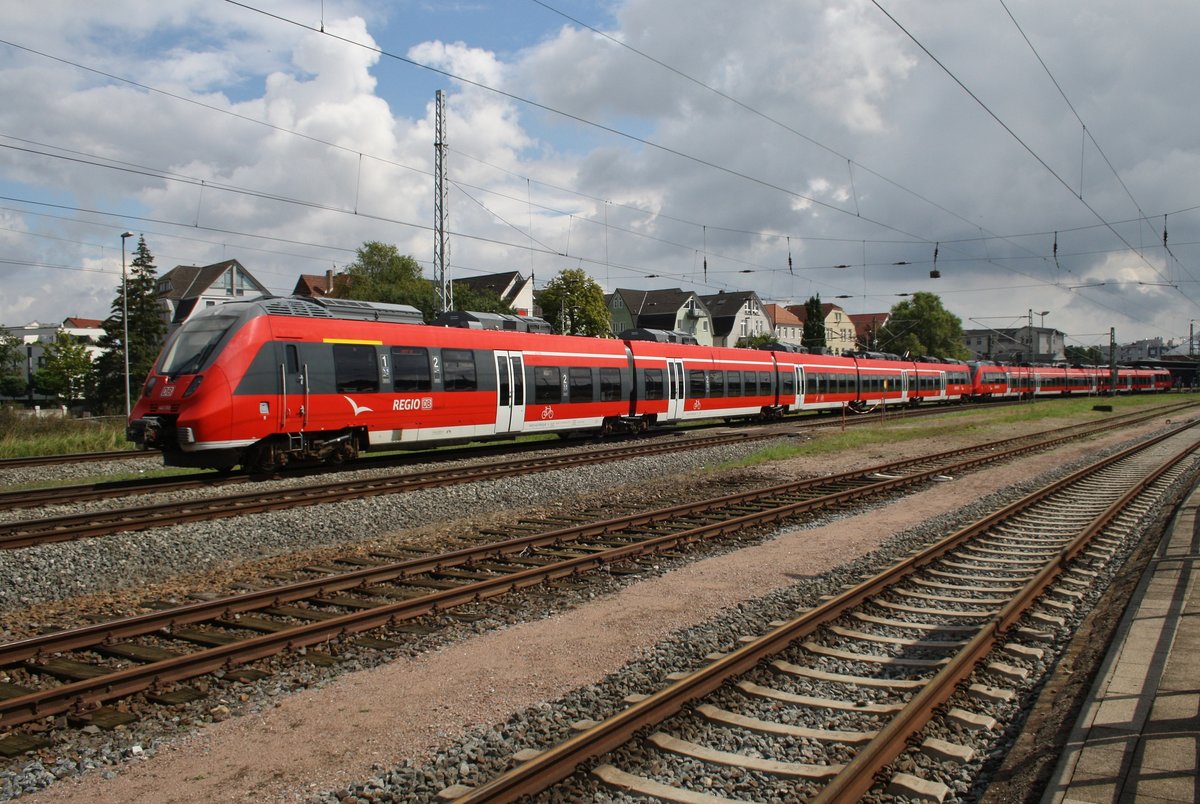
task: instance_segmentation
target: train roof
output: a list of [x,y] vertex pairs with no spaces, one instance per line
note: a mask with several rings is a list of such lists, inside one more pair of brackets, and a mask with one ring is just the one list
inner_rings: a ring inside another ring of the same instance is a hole
[[552,326],[543,319],[536,317],[486,312],[466,311],[447,311],[439,315],[432,323],[436,326],[457,327],[461,328],[543,333],[552,333]]
[[623,330],[617,337],[622,340],[632,340],[651,341],[661,343],[680,343],[694,345],[699,345],[697,340],[692,334],[656,329],[644,328]]

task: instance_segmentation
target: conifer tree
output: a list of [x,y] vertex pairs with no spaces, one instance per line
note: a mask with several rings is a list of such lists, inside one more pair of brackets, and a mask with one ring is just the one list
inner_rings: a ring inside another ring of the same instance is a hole
[[91,402],[99,410],[110,413],[124,412],[125,400],[124,334],[125,312],[128,309],[129,358],[129,389],[131,404],[140,396],[142,386],[162,347],[167,328],[157,297],[157,277],[153,257],[146,244],[144,236],[140,236],[129,267],[126,288],[118,285],[109,316],[102,324],[105,333],[97,343],[106,351],[96,360],[96,382]]

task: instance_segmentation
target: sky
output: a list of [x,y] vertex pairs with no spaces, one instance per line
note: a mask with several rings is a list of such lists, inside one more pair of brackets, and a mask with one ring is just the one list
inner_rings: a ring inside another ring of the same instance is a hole
[[765,303],[801,304],[813,294],[852,313],[884,312],[914,292],[934,292],[967,329],[1008,328],[1031,322],[1065,332],[1067,345],[1089,346],[1151,338],[1184,342],[1200,317],[1200,95],[1194,75],[1200,5],[1190,0],[972,0],[748,0],[477,0],[170,0],[5,2],[0,22],[0,325],[106,317],[120,291],[123,231],[144,237],[160,275],[174,267],[236,259],[275,295],[290,295],[300,275],[342,270],[367,240],[394,244],[433,276],[435,92],[445,92],[448,268],[451,279],[516,270],[542,287],[563,269],[583,269],[606,290],[676,288],[707,294],[754,289]]

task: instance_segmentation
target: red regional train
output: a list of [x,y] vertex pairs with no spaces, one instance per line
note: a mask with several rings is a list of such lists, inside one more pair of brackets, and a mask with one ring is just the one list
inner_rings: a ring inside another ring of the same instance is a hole
[[[148,449],[160,449],[168,466],[270,469],[297,462],[349,460],[363,451],[511,437],[524,433],[641,431],[660,424],[701,419],[776,418],[795,411],[847,409],[862,412],[875,406],[960,402],[974,398],[1056,393],[1095,393],[1104,388],[1097,379],[1067,383],[1063,368],[1042,377],[1014,367],[1001,374],[965,363],[921,362],[877,356],[838,357],[769,349],[722,348],[635,338],[601,339],[510,330],[488,330],[423,325],[418,311],[407,306],[334,299],[266,297],[217,305],[199,312],[172,334],[143,388],[127,426],[127,438]],[[1151,390],[1158,387],[1131,376],[1127,390]]]
[[1171,374],[1165,369],[1117,367],[1115,378],[1111,369],[1055,366],[1006,365],[987,363],[970,363],[974,399],[1026,399],[1041,396],[1059,396],[1063,395],[1160,392],[1170,390],[1172,386]]

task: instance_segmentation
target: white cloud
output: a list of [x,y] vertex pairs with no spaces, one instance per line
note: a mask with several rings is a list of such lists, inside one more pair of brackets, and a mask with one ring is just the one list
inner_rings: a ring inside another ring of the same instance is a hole
[[[856,305],[887,308],[897,292],[932,289],[961,317],[1053,308],[1047,320],[1067,331],[1179,336],[1196,310],[1196,212],[1172,214],[1167,221],[1178,262],[1161,253],[1161,223],[1113,226],[1155,265],[1157,273],[1096,219],[1122,221],[1139,215],[1125,188],[1151,217],[1195,206],[1197,107],[1185,98],[1191,41],[1200,30],[1200,10],[1174,4],[1131,7],[1113,0],[1048,6],[1026,0],[1008,3],[1124,181],[1118,183],[1002,9],[944,1],[887,8],[1021,139],[1019,143],[869,2],[761,4],[635,0],[574,11],[631,46],[736,99],[755,113],[544,9],[506,10],[528,16],[529,29],[504,37],[468,25],[491,8],[483,3],[436,39],[405,38],[421,6],[323,4],[325,30],[635,136],[626,138],[233,6],[188,0],[164,4],[126,0],[97,8],[57,2],[16,6],[6,14],[6,39],[274,126],[263,126],[13,48],[0,48],[0,134],[201,179],[206,187],[0,148],[2,194],[151,219],[59,212],[103,226],[9,213],[32,235],[0,230],[5,258],[74,266],[75,271],[1,268],[0,321],[59,317],[63,299],[45,288],[72,286],[71,314],[102,318],[119,279],[119,231],[144,230],[160,269],[236,256],[277,292],[289,293],[297,276],[345,263],[364,239],[384,240],[426,261],[432,245],[433,87],[448,91],[451,193],[452,259],[463,270],[535,270],[540,281],[580,262],[609,286],[686,285],[703,292],[750,287],[778,301],[853,293]],[[927,279],[934,242],[939,243],[941,281]],[[269,6],[315,26],[315,11]],[[531,228],[535,247],[569,252],[568,258],[529,254]],[[1106,280],[1103,289],[1068,291],[1065,287]],[[1058,267],[1049,254],[1055,231],[1060,245]],[[1179,290],[1144,285],[1167,277]],[[224,183],[258,195],[223,192]]]

